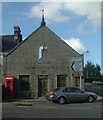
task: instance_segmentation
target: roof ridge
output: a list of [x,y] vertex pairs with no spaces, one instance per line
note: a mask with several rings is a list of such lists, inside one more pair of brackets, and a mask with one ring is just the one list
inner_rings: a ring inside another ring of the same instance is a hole
[[6,56],[7,56],[13,52],[15,50],[21,45],[31,36],[39,30],[39,29],[44,27],[48,29],[56,36],[63,42],[67,45],[73,50],[77,53],[78,53],[79,56],[80,54],[78,52],[69,45],[64,41],[63,40],[63,39],[54,32],[49,28],[46,26],[39,26],[38,28],[29,35],[21,42],[15,47],[13,47],[15,48],[11,50]]

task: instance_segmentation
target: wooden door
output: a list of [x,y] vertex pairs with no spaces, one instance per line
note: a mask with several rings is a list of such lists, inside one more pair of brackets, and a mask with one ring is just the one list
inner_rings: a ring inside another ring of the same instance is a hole
[[39,75],[38,78],[38,96],[40,97],[45,96],[48,90],[48,76],[46,75]]

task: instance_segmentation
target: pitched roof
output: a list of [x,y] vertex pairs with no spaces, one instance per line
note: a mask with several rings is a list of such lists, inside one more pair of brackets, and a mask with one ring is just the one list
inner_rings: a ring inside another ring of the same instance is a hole
[[26,38],[24,39],[26,40],[24,40],[19,44],[15,47],[13,47],[15,48],[11,50],[7,55],[7,56],[13,52],[14,51],[25,42],[34,34],[38,31],[43,28],[47,29],[45,30],[51,33],[58,38],[67,46],[74,51],[79,55],[81,55],[71,47],[65,42],[56,34],[49,28],[47,26],[43,25],[42,27],[42,25],[39,27],[34,31]]
[[19,41],[14,39],[14,35],[3,35],[1,36],[0,37],[0,52],[7,53],[5,52],[10,52],[16,45],[17,47],[18,42]]

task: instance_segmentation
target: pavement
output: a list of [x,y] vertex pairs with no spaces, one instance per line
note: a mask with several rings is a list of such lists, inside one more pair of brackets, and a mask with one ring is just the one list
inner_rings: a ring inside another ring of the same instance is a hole
[[35,103],[38,102],[39,103],[48,102],[50,101],[46,100],[43,96],[43,98],[35,99],[9,99],[3,100],[2,105],[9,105],[7,104],[13,105],[17,105],[26,106],[30,106]]
[[103,101],[103,97],[101,96],[97,96],[97,101]]
[[[45,102],[49,103],[51,101],[49,101],[44,98],[41,98],[37,99],[17,99],[9,100],[11,99],[3,101],[2,104],[3,105],[11,104],[14,105],[26,106],[30,106],[37,102],[40,103],[38,102],[42,103]],[[103,97],[102,96],[98,96],[97,99],[97,101],[103,101]]]

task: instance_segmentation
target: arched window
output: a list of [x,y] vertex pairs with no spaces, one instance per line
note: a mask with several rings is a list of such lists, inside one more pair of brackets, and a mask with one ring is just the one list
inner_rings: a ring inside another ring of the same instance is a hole
[[40,46],[39,49],[39,58],[40,60],[43,56],[42,52],[43,48],[43,46]]
[[39,49],[39,59],[47,57],[46,56],[47,52],[47,48],[44,44],[43,46],[40,46]]

